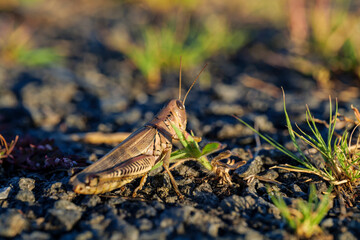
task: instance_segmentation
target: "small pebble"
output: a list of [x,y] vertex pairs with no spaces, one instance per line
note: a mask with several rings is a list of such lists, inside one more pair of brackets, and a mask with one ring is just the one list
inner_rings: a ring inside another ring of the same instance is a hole
[[35,187],[35,180],[30,178],[20,178],[19,182],[18,185],[19,183],[19,187],[21,190],[25,190],[32,191]]
[[35,201],[35,197],[33,193],[34,192],[32,192],[28,190],[20,190],[15,197],[15,199],[16,199],[23,202],[34,203]]
[[4,187],[0,189],[0,200],[4,200],[7,199],[11,190],[11,189],[10,185],[9,187]]
[[0,237],[6,237],[11,238],[9,237],[14,237],[19,234],[26,228],[27,228],[28,224],[27,220],[15,209],[7,209],[7,211],[1,214],[0,215]]
[[34,232],[27,234],[22,234],[21,236],[23,240],[47,240],[52,239],[51,235],[48,233],[38,231],[34,231]]
[[68,231],[72,229],[75,224],[79,221],[82,215],[80,211],[71,210],[57,209],[50,209],[49,212],[49,219],[52,224],[52,227],[55,229]]

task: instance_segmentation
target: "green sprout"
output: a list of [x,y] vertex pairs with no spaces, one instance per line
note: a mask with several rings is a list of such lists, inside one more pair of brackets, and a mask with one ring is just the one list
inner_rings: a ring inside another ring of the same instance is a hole
[[[234,170],[245,164],[245,161],[241,161],[235,162],[235,160],[230,160],[230,158],[233,154],[229,150],[222,152],[213,158],[210,162],[207,156],[221,150],[225,147],[218,142],[214,142],[206,144],[202,150],[198,144],[199,140],[194,135],[187,132],[181,132],[176,126],[172,125],[176,133],[183,148],[182,148],[171,153],[170,163],[174,163],[173,164],[170,169],[176,166],[185,161],[193,160],[199,163],[214,176],[218,180],[220,184],[224,184],[232,187],[232,180],[229,171]],[[150,170],[153,170],[161,166],[164,163],[161,161]],[[225,163],[221,161],[226,159],[228,161]]]
[[[251,129],[271,145],[286,155],[299,162],[302,166],[295,166],[287,164],[275,167],[291,171],[314,174],[322,178],[335,186],[335,190],[345,196],[351,203],[352,197],[349,193],[352,193],[354,188],[359,184],[360,176],[360,171],[359,167],[360,159],[360,154],[358,150],[358,142],[355,146],[351,146],[352,134],[350,136],[346,130],[340,137],[335,137],[335,127],[337,118],[332,116],[332,106],[330,98],[330,116],[328,126],[328,132],[326,140],[323,138],[316,124],[316,120],[312,115],[308,107],[306,111],[306,122],[312,134],[307,134],[297,126],[299,132],[294,131],[288,114],[286,109],[285,98],[285,93],[283,93],[284,101],[284,110],[289,134],[298,154],[292,152],[270,137],[263,135],[248,124],[242,120],[236,117],[240,122]],[[308,152],[301,149],[298,140],[304,142],[322,156],[323,166],[319,166],[313,163],[311,156]],[[335,112],[336,117],[338,114],[338,107],[336,103]]]
[[17,60],[20,63],[26,66],[34,67],[37,66],[45,66],[61,62],[62,58],[57,51],[53,48],[47,48],[27,49],[23,48],[18,51]]
[[0,134],[0,164],[2,163],[2,159],[5,158],[9,157],[15,146],[18,140],[18,136],[16,136],[15,140],[12,140],[10,144],[7,143],[4,137]]
[[313,183],[310,186],[310,191],[308,201],[301,199],[297,199],[295,202],[295,207],[291,207],[286,204],[284,200],[279,194],[269,193],[271,199],[275,206],[279,209],[280,213],[284,220],[287,224],[296,234],[300,238],[304,238],[308,239],[314,235],[323,232],[319,226],[319,225],[322,220],[327,214],[330,208],[330,194],[331,190],[330,188],[320,201],[316,195],[316,189]]
[[[171,164],[172,163],[180,162],[188,160],[193,160],[198,161],[206,170],[212,171],[213,167],[209,161],[207,157],[209,155],[223,149],[223,147],[220,143],[216,142],[209,143],[205,145],[203,149],[200,148],[193,135],[186,132],[184,133],[179,130],[176,126],[172,125],[178,137],[180,142],[184,148],[177,150],[172,152],[170,160]],[[162,161],[155,165],[152,169],[153,170],[161,166],[162,165]]]

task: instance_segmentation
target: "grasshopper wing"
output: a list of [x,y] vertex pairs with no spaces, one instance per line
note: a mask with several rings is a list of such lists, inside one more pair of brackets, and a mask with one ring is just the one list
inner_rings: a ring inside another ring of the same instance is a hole
[[[145,171],[149,171],[154,164],[156,159],[152,156],[144,155],[149,148],[153,146],[157,132],[155,128],[145,126],[137,130],[126,139],[99,160],[74,176],[70,179],[69,183],[73,185],[75,192],[85,194],[92,194],[92,190],[88,193],[78,190],[81,189],[90,189],[99,187],[104,183],[108,183],[111,181],[118,182],[118,186],[112,189],[119,187],[129,182]],[[131,178],[131,179],[125,182],[124,180]]]

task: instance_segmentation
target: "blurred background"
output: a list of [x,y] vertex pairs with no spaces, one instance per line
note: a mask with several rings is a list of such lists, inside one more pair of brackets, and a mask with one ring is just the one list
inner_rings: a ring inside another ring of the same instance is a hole
[[281,86],[289,93],[289,104],[293,103],[293,109],[302,111],[306,102],[321,114],[330,94],[347,108],[358,101],[360,68],[360,7],[358,1],[344,0],[275,0],[271,1],[255,0],[172,0],[139,0],[135,1],[107,0],[0,0],[0,118],[2,131],[13,127],[18,134],[31,128],[39,128],[49,131],[76,132],[83,131],[130,131],[152,118],[164,102],[177,95],[179,60],[182,55],[183,88],[187,89],[205,63],[210,63],[187,100],[192,128],[219,139],[234,136],[234,130],[226,129],[216,115],[226,116],[233,114],[250,117],[253,112],[263,116],[264,121],[275,122],[277,112],[282,119]]

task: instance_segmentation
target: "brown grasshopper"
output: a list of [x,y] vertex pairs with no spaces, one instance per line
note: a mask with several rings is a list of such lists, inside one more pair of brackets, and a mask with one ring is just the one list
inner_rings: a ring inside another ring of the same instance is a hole
[[183,100],[181,100],[181,62],[180,62],[179,85],[179,99],[172,99],[155,117],[155,118],[133,133],[116,147],[96,162],[83,170],[71,178],[69,182],[73,187],[74,192],[81,194],[98,194],[108,192],[121,187],[139,177],[142,177],[139,185],[132,194],[134,198],[138,190],[142,188],[146,180],[148,173],[154,165],[163,160],[163,167],[169,176],[174,189],[180,199],[184,199],[179,190],[177,184],[169,169],[170,157],[172,149],[172,140],[179,140],[172,125],[184,132],[186,131],[187,118],[184,104],[187,96],[193,86],[206,66],[204,66],[188,90]]

